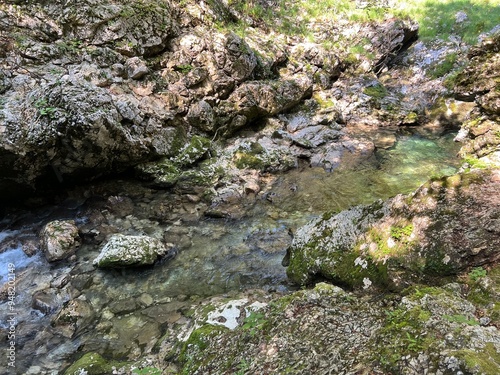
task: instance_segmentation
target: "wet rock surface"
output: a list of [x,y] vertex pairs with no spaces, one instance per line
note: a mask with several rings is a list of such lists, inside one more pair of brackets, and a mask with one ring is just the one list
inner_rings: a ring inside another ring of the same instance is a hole
[[41,239],[41,247],[48,261],[51,262],[64,259],[68,257],[74,252],[76,247],[78,244],[78,229],[74,221],[69,220],[67,221],[60,221],[56,220],[49,223],[43,228],[40,235]]

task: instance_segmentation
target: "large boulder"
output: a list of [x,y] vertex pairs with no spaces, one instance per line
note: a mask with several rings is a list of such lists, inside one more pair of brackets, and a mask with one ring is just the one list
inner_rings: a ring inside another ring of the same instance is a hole
[[112,236],[104,246],[98,256],[93,263],[97,267],[105,268],[122,267],[150,265],[157,261],[159,257],[167,255],[170,251],[161,241],[151,237],[145,236],[134,236],[117,234]]
[[219,114],[218,123],[218,127],[224,128],[225,132],[231,132],[242,127],[254,119],[277,114],[293,107],[312,94],[312,87],[313,83],[311,77],[304,75],[298,75],[292,79],[285,80],[255,81],[247,82],[241,85],[231,94],[227,100],[221,102],[218,108]]
[[307,284],[318,278],[325,278],[349,287],[368,288],[373,285],[392,288],[399,288],[415,282],[429,281],[436,277],[455,275],[470,267],[493,263],[500,259],[500,223],[498,216],[500,205],[500,170],[488,171],[479,171],[456,175],[428,182],[411,195],[406,196],[400,195],[384,203],[378,202],[368,206],[358,206],[335,215],[329,214],[312,221],[298,230],[283,264],[288,265],[287,274],[292,281],[302,285]]

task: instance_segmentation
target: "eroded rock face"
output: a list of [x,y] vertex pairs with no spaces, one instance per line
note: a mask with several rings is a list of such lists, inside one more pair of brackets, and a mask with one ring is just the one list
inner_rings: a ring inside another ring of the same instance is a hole
[[479,46],[472,49],[469,54],[470,62],[463,72],[458,74],[454,91],[456,97],[475,102],[476,106],[468,118],[464,123],[457,139],[465,144],[459,154],[465,158],[479,159],[484,165],[500,166],[500,94],[498,88],[500,84],[500,33],[492,38],[486,40]]
[[48,223],[42,230],[40,235],[41,239],[41,246],[48,261],[51,262],[67,258],[74,253],[75,249],[79,244],[78,239],[78,229],[73,220],[67,220],[63,221],[57,220]]
[[166,255],[169,251],[165,245],[157,239],[146,236],[128,236],[117,234],[111,237],[102,249],[98,257],[94,260],[93,264],[98,267],[105,268],[151,265],[160,257]]
[[288,265],[287,274],[292,281],[302,285],[307,284],[317,277],[323,277],[343,285],[367,289],[374,285],[396,288],[435,277],[454,275],[470,267],[495,262],[499,259],[499,238],[500,224],[497,213],[500,208],[500,170],[491,172],[477,172],[457,175],[429,182],[410,196],[398,196],[384,203],[379,202],[369,206],[359,206],[332,216],[327,214],[299,229],[288,251],[288,258],[284,262]]

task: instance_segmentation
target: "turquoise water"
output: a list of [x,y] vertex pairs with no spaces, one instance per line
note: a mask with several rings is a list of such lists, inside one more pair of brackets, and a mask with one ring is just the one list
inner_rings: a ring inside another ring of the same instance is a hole
[[340,168],[331,172],[326,172],[321,168],[307,168],[290,172],[279,179],[274,190],[273,204],[282,216],[307,217],[317,215],[326,211],[340,211],[359,204],[367,204],[379,199],[386,199],[400,193],[409,193],[417,188],[431,177],[455,174],[461,160],[455,156],[461,146],[453,141],[454,135],[449,134],[437,139],[428,139],[415,135],[407,135],[401,136],[392,148],[377,150],[373,156],[354,168]]

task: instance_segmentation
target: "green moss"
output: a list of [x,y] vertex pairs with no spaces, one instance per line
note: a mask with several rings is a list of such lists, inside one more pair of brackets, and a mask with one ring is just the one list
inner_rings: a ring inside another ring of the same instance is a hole
[[381,99],[387,96],[388,93],[386,88],[382,84],[378,83],[372,86],[366,87],[363,89],[363,93],[376,99]]
[[390,231],[391,237],[397,240],[400,240],[411,235],[413,231],[413,227],[412,223],[402,227],[396,226],[391,226]]
[[83,373],[90,375],[105,375],[113,373],[113,368],[123,368],[121,367],[129,368],[131,364],[125,363],[105,360],[100,354],[93,352],[85,354],[78,360],[71,365],[64,373],[64,375],[80,375]]
[[387,312],[384,325],[379,332],[378,344],[376,347],[374,360],[379,361],[385,370],[399,372],[398,363],[403,356],[419,353],[429,348],[434,340],[431,334],[425,332],[425,323],[430,319],[431,315],[429,311],[422,309],[419,305],[409,309],[403,307]]
[[472,326],[479,325],[479,322],[475,319],[466,317],[466,316],[458,314],[454,315],[443,315],[443,319],[448,320],[446,321],[453,322],[463,324],[471,325]]
[[176,66],[173,68],[177,71],[181,72],[182,74],[186,74],[190,72],[193,68],[194,67],[190,64],[180,64]]
[[138,369],[134,369],[132,373],[132,374],[141,375],[162,375],[162,371],[159,369],[152,367],[144,367],[146,368]]
[[480,169],[486,169],[490,166],[487,163],[475,157],[470,156],[464,158],[464,162],[468,164],[471,168]]
[[203,351],[208,347],[210,342],[217,336],[228,329],[224,327],[207,324],[194,330],[189,337],[187,341],[183,343],[178,357],[178,361],[182,366],[181,374],[187,375],[195,372],[202,365],[209,362],[210,358],[204,356]]
[[433,78],[438,78],[442,77],[452,71],[452,70],[457,59],[457,54],[455,53],[451,53],[447,55],[446,55],[443,61],[442,61],[428,70],[428,74]]
[[480,373],[486,375],[495,375],[500,373],[500,354],[492,343],[486,343],[483,349],[479,350],[465,349],[455,352],[454,355],[465,362],[466,369],[467,373]]
[[210,148],[211,144],[210,140],[204,137],[194,135],[191,139],[189,144],[184,147],[181,151],[179,155],[174,159],[174,163],[182,167],[185,167],[193,164],[197,161],[203,158],[207,153]]
[[414,112],[409,112],[405,117],[403,121],[404,124],[413,124],[417,123],[418,119],[418,114]]
[[262,159],[258,157],[248,153],[237,152],[235,155],[236,161],[235,159],[235,164],[238,169],[243,169],[248,168],[262,170],[266,165]]

